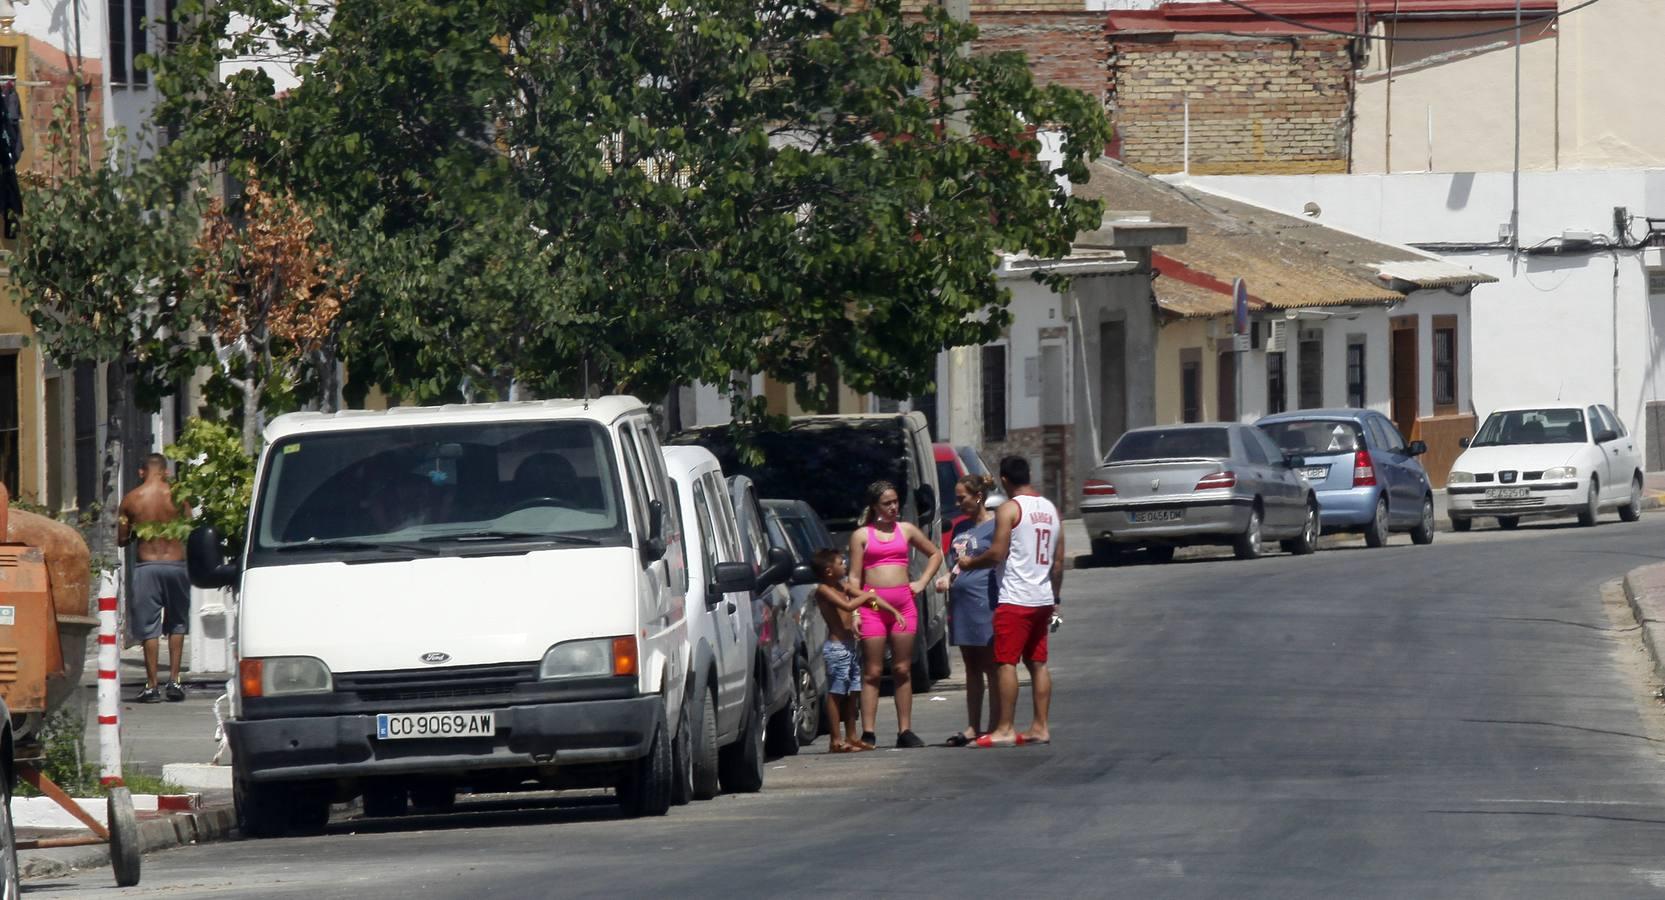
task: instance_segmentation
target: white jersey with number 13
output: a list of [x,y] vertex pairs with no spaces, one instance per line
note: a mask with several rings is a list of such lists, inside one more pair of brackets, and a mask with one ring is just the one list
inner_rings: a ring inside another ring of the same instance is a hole
[[1001,567],[998,591],[998,603],[1029,607],[1053,606],[1054,598],[1051,583],[1052,568],[1057,549],[1061,523],[1055,506],[1044,497],[1033,495],[1021,495],[1011,498],[1019,507],[1020,517],[1012,531],[1008,555]]

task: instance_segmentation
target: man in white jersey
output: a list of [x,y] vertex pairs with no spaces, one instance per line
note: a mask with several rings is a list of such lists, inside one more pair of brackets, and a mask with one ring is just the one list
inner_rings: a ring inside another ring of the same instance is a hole
[[[1063,576],[1062,521],[1054,505],[1032,488],[1028,460],[1012,456],[1000,460],[999,476],[1009,500],[996,512],[996,529],[990,549],[974,557],[961,556],[957,562],[962,571],[999,566],[996,578],[998,603],[994,617],[994,654],[997,667],[998,718],[993,730],[970,744],[981,748],[1050,743],[1048,716],[1052,684],[1048,666],[1048,635]],[[1015,666],[1022,659],[1030,673],[1035,716],[1029,729],[1020,734],[1013,727],[1019,686]]]

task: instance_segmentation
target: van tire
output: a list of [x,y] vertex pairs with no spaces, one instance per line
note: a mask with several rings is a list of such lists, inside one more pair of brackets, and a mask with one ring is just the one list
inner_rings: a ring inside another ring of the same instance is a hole
[[666,719],[661,716],[646,754],[631,764],[627,773],[616,786],[616,796],[625,816],[632,818],[664,815],[671,806],[674,779],[672,743]]
[[719,793],[719,753],[717,741],[716,701],[714,696],[705,696],[698,706],[698,730],[693,736],[692,747],[692,799],[702,801],[714,798]]
[[420,780],[411,784],[408,791],[411,807],[414,812],[421,814],[441,814],[453,811],[456,803],[456,787],[452,782],[441,780]]
[[946,635],[932,645],[928,653],[929,668],[931,676],[935,679],[946,679],[952,677],[952,663],[948,640]]
[[238,828],[245,837],[279,837],[288,835],[315,834],[323,831],[328,822],[330,808],[329,797],[318,787],[302,783],[283,782],[259,785],[241,777],[234,777],[234,802]]
[[719,752],[719,779],[723,789],[731,793],[752,793],[761,790],[764,772],[764,738],[763,729],[765,716],[760,683],[754,679],[749,695],[748,704],[739,739]]
[[375,781],[366,785],[363,792],[362,804],[364,816],[368,818],[392,818],[406,815],[409,809],[408,792],[402,783],[390,781]]
[[691,683],[684,695],[683,710],[673,743],[673,783],[672,806],[679,806],[689,804],[693,798],[693,743],[695,736],[692,731],[696,726],[694,704],[697,696]]

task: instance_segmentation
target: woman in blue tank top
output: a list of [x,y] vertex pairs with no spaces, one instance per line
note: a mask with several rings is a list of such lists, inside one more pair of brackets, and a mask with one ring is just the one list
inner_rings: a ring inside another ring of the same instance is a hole
[[[991,727],[995,724],[995,668],[993,656],[993,612],[996,602],[996,569],[962,571],[957,568],[937,582],[938,591],[949,591],[948,623],[950,643],[960,648],[966,674],[967,728],[951,736],[946,743],[950,746],[965,746],[984,732],[981,727],[983,700],[986,694],[990,705],[988,722]],[[987,476],[967,475],[955,484],[955,501],[965,518],[955,528],[951,542],[954,551],[950,557],[975,556],[991,547],[996,525],[995,514],[985,506],[994,483]]]

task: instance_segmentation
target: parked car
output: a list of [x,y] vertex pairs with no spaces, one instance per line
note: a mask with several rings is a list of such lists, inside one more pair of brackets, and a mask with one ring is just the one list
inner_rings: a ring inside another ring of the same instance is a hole
[[1285,457],[1259,428],[1232,422],[1140,428],[1125,433],[1083,485],[1082,516],[1098,561],[1114,561],[1123,550],[1145,546],[1157,560],[1170,560],[1177,545],[1229,543],[1240,560],[1261,556],[1264,540],[1279,540],[1290,553],[1305,554],[1315,551],[1319,530],[1319,505],[1313,489],[1294,471],[1305,463],[1300,457]]
[[756,791],[762,786],[764,745],[762,718],[749,713],[761,706],[759,696],[762,689],[755,675],[766,665],[760,656],[751,600],[756,576],[744,553],[728,486],[714,456],[699,447],[667,447],[663,451],[673,493],[683,521],[688,575],[687,607],[690,679],[685,715],[690,723],[686,762],[678,756],[678,789],[692,799],[710,799],[723,784],[736,791]]
[[20,869],[17,856],[16,839],[10,805],[15,786],[15,768],[13,736],[10,715],[4,700],[0,698],[0,897],[11,900],[20,896]]
[[[745,437],[752,449],[761,455],[761,462],[753,464],[742,454],[732,427],[718,426],[687,431],[672,437],[672,444],[697,444],[713,451],[726,473],[750,476],[765,496],[801,498],[816,511],[840,547],[847,546],[848,536],[863,516],[863,493],[869,484],[882,478],[898,486],[902,518],[915,523],[934,543],[941,544],[941,498],[927,422],[921,412],[898,414],[799,417],[780,430],[760,430]],[[919,599],[921,640],[916,641],[913,677],[915,690],[927,690],[933,678],[948,677],[950,664],[946,622],[946,597],[929,584]],[[925,559],[913,553],[910,568],[913,579],[922,575]]]
[[1491,413],[1473,438],[1462,441],[1464,449],[1447,479],[1452,524],[1457,531],[1469,531],[1475,518],[1494,516],[1503,529],[1515,528],[1523,517],[1574,514],[1583,526],[1595,526],[1601,510],[1616,509],[1625,522],[1637,521],[1641,516],[1643,477],[1634,439],[1613,411],[1603,404],[1510,408]]
[[649,411],[633,397],[281,415],[267,427],[245,544],[227,564],[212,526],[192,532],[187,553],[191,579],[200,587],[238,586],[237,663],[227,723],[238,821],[246,835],[322,830],[332,802],[363,795],[367,815],[397,815],[409,807],[446,808],[459,790],[501,792],[536,782],[545,789],[612,787],[627,815],[662,815],[672,802],[688,663],[682,530]]
[[815,589],[819,580],[811,564],[811,557],[817,550],[834,547],[830,534],[806,502],[794,500],[764,500],[763,504],[772,545],[786,548],[792,554],[793,568],[788,581],[791,598],[789,613],[796,623],[799,645],[796,651],[793,678],[796,693],[792,715],[796,728],[798,744],[809,744],[820,734],[827,682],[823,650],[828,631],[815,599]]
[[1302,456],[1304,463],[1297,473],[1313,487],[1319,502],[1321,527],[1325,531],[1361,531],[1370,547],[1384,546],[1393,531],[1409,532],[1415,544],[1432,544],[1435,533],[1435,513],[1432,485],[1418,458],[1428,451],[1423,441],[1406,442],[1392,421],[1378,412],[1360,409],[1306,410],[1269,416],[1256,423],[1287,456]]
[[742,553],[757,575],[752,593],[753,621],[756,628],[761,669],[757,676],[762,687],[760,712],[764,721],[765,750],[770,756],[795,755],[799,745],[795,721],[800,712],[795,675],[801,665],[798,652],[804,641],[798,619],[792,608],[792,597],[787,583],[796,564],[791,551],[770,533],[769,520],[762,508],[754,482],[745,475],[734,475],[727,479],[739,529]]
[[[974,448],[962,445],[956,446],[944,443],[932,444],[937,470],[937,481],[942,493],[943,527],[942,543],[946,560],[951,558],[951,543],[953,532],[967,517],[960,513],[953,501],[954,487],[960,478],[971,475],[993,476],[987,465]],[[998,481],[984,502],[989,509],[996,509],[1007,499],[998,486]]]

